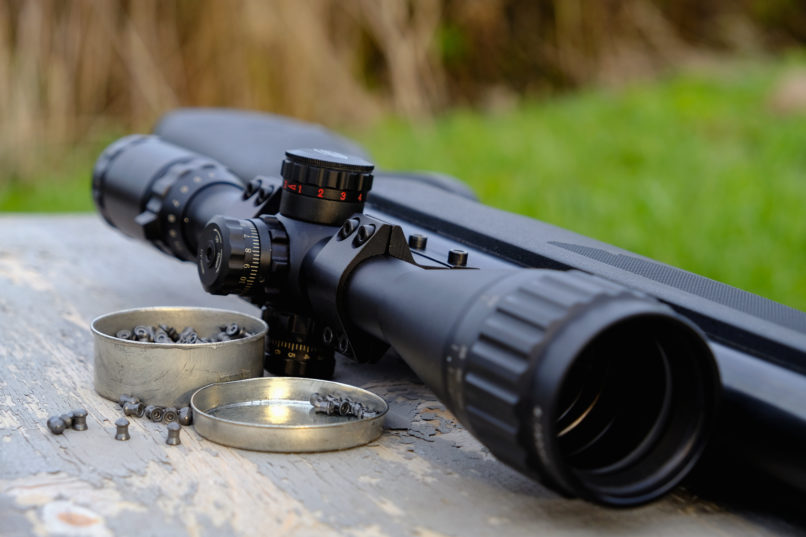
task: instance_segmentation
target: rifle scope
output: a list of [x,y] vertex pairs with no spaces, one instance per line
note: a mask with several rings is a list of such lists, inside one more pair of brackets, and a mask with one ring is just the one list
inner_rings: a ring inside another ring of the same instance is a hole
[[698,328],[665,305],[640,292],[581,271],[518,268],[474,269],[458,254],[451,263],[437,263],[418,253],[419,244],[409,245],[401,227],[362,211],[373,180],[371,163],[342,154],[339,148],[287,151],[281,170],[282,178],[260,177],[247,183],[214,160],[167,143],[154,136],[132,136],[112,144],[99,158],[93,174],[93,196],[106,221],[126,234],[147,241],[179,259],[196,261],[204,289],[217,294],[236,293],[260,306],[271,328],[266,367],[277,374],[326,375],[333,371],[328,358],[334,350],[360,361],[376,361],[390,345],[466,426],[497,458],[565,494],[612,506],[631,506],[651,501],[673,488],[696,462],[713,423],[720,382],[712,352]]

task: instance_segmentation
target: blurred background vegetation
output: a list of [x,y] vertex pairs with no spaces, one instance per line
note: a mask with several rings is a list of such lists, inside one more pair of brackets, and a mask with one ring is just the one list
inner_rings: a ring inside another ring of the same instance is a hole
[[92,211],[88,177],[95,158],[106,143],[127,132],[148,130],[161,114],[177,106],[225,106],[265,110],[325,124],[365,143],[382,168],[442,170],[468,181],[486,203],[539,218],[806,310],[806,173],[806,5],[797,0],[0,0],[0,211]]

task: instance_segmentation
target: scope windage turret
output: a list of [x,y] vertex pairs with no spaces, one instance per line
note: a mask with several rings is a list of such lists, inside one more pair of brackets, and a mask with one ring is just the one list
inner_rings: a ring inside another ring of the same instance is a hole
[[[333,374],[332,347],[323,346],[325,327],[333,340],[334,319],[351,345],[377,349],[389,344],[489,450],[504,462],[562,492],[606,505],[627,506],[654,500],[678,483],[698,459],[713,421],[720,380],[710,348],[698,329],[659,301],[609,281],[580,272],[539,269],[485,270],[449,269],[427,270],[415,264],[401,229],[361,212],[372,182],[372,163],[337,153],[318,150],[288,151],[282,167],[283,185],[278,205],[268,183],[255,184],[251,191],[266,189],[266,195],[254,195],[221,164],[150,137],[131,137],[111,145],[99,159],[93,178],[94,199],[106,220],[128,234],[150,242],[181,259],[196,259],[202,284],[212,294],[236,293],[262,306],[271,331],[267,368],[276,374],[317,376]],[[340,225],[347,220],[366,225]]]

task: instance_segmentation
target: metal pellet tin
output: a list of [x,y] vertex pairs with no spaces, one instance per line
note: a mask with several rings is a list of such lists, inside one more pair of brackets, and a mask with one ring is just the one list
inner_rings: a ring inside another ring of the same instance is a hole
[[[120,311],[96,318],[92,323],[95,353],[94,381],[96,390],[100,395],[118,402],[120,394],[136,394],[141,400],[154,405],[179,408],[188,405],[190,395],[198,388],[211,383],[263,376],[264,344],[267,326],[261,319],[234,311],[206,308],[184,307],[161,307]],[[235,323],[252,333],[248,337],[221,342],[186,344],[187,338],[178,342],[148,342],[154,337],[149,331],[151,326],[161,322],[167,327],[191,327],[203,334],[216,333],[222,325]],[[115,337],[119,330],[137,327],[144,337],[143,341],[126,340]]]
[[[313,452],[345,449],[365,444],[377,438],[382,433],[384,417],[388,409],[387,403],[380,397],[370,392],[353,386],[322,380],[287,377],[267,377],[213,384],[200,389],[191,396],[194,428],[205,438],[229,446],[260,451],[283,452]],[[359,403],[372,412],[364,417],[330,415],[318,413],[309,400],[314,392]]]

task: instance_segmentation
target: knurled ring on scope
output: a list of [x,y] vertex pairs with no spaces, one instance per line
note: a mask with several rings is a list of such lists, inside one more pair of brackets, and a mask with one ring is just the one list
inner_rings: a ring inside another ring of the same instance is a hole
[[[164,182],[169,186],[160,193],[157,183],[153,188],[154,192],[152,199],[158,198],[162,209],[156,213],[162,216],[162,221],[166,234],[164,238],[170,241],[169,247],[176,254],[187,260],[192,260],[196,258],[196,252],[190,252],[182,238],[182,226],[190,223],[190,218],[181,213],[187,206],[187,201],[201,189],[215,183],[232,181],[225,177],[221,177],[218,173],[222,169],[218,165],[206,159],[198,159],[188,162],[178,163],[172,166],[158,182]],[[150,210],[151,199],[147,205]]]
[[[374,165],[362,159],[327,150],[317,149],[299,149],[286,151],[286,159],[282,162],[281,175],[288,185],[309,185],[319,188],[337,191],[361,191],[365,192],[371,189],[373,177],[372,173]],[[296,191],[305,195],[317,196],[318,190],[311,193]],[[336,197],[340,201],[347,201]]]

